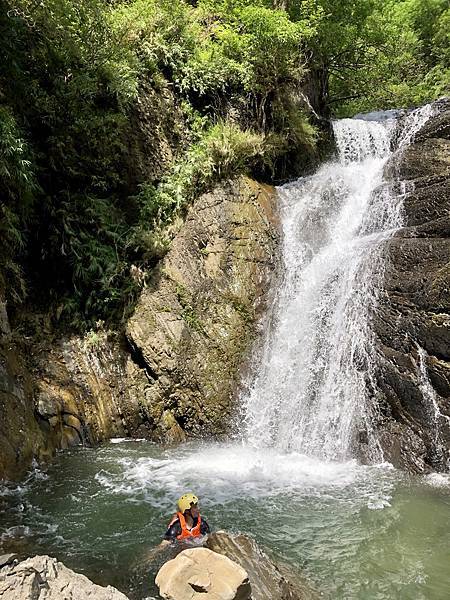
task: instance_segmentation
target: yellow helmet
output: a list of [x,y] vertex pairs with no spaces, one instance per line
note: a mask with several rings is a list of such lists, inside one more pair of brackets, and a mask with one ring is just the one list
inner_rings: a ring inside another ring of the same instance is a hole
[[198,497],[191,493],[186,493],[180,497],[177,503],[179,511],[182,513],[191,508],[191,504],[197,504],[198,502]]

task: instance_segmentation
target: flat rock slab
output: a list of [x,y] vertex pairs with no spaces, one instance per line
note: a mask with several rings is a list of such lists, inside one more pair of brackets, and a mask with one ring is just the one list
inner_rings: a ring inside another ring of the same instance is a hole
[[225,556],[214,552],[206,548],[194,548],[182,551],[176,558],[165,563],[157,574],[155,581],[160,593],[161,597],[167,600],[195,600],[199,599],[210,600],[252,600],[250,585],[246,571],[236,563]]
[[75,573],[53,558],[45,555],[30,558],[15,565],[7,565],[0,569],[0,600],[128,600],[126,596],[111,586],[105,588],[95,584],[83,575]]

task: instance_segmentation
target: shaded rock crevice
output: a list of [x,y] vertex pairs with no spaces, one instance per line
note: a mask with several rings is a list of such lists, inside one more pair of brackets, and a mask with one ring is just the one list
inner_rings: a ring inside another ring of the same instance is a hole
[[149,382],[154,383],[158,379],[158,375],[154,369],[148,364],[145,358],[141,349],[134,345],[132,341],[127,338],[128,345],[129,351],[129,355],[134,364],[140,369],[144,371],[146,375]]

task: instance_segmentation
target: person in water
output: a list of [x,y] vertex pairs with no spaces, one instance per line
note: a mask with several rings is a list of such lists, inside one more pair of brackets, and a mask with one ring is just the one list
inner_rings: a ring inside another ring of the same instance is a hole
[[168,543],[178,540],[187,540],[201,537],[210,533],[210,528],[206,520],[200,516],[197,496],[191,493],[187,493],[180,497],[177,503],[177,512],[172,518],[164,535],[163,543]]
[[177,503],[177,511],[171,520],[160,544],[146,552],[142,560],[137,563],[137,568],[150,562],[156,559],[160,552],[174,542],[198,539],[210,533],[210,528],[206,520],[201,517],[198,506],[198,497],[191,493],[187,493],[180,497]]

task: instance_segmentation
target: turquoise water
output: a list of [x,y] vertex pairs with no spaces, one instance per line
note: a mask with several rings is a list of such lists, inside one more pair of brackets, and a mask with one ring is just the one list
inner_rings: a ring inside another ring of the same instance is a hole
[[387,465],[362,466],[353,461],[345,463],[324,463],[299,455],[254,450],[246,446],[192,443],[168,449],[146,442],[121,441],[108,443],[96,449],[82,448],[59,454],[45,472],[36,469],[22,485],[3,486],[0,491],[0,535],[2,552],[15,551],[21,554],[48,553],[100,584],[112,584],[134,599],[155,595],[152,579],[164,556],[144,567],[142,561],[146,551],[158,543],[171,516],[176,497],[191,489],[201,497],[202,513],[213,528],[246,533],[255,537],[271,554],[309,577],[327,598],[372,600],[379,599],[443,600],[450,597],[450,478],[446,475],[415,477],[404,475]]

